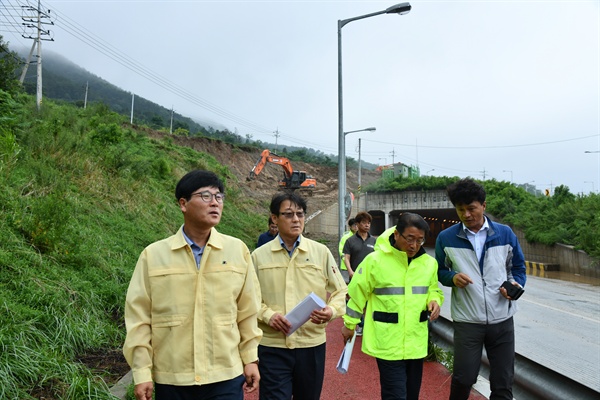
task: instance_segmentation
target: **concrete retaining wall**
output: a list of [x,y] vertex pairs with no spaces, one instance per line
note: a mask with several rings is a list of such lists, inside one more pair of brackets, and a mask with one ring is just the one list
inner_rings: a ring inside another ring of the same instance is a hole
[[[329,235],[338,235],[338,215],[339,215],[337,203],[324,210],[320,210],[320,212],[305,223],[305,233],[316,233],[314,232],[323,233]],[[345,226],[345,230],[349,229]]]
[[[515,229],[515,233],[518,238],[526,259],[531,265],[533,272],[537,266],[537,272],[556,270],[589,277],[600,278],[600,260],[593,258],[583,251],[575,249],[571,246],[557,243],[553,246],[549,246],[535,243],[528,243],[525,239],[523,232]],[[550,270],[545,266],[552,266]]]

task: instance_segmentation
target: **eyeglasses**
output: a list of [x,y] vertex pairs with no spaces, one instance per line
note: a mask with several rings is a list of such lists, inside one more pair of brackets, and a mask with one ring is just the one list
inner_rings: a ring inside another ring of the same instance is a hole
[[415,244],[415,243],[421,246],[426,242],[426,239],[419,239],[419,240],[413,237],[407,238],[402,234],[400,232],[400,236],[402,236],[408,244]]
[[193,193],[192,196],[199,196],[204,202],[209,203],[213,200],[213,197],[219,203],[223,203],[225,197],[225,193],[216,193],[214,194],[208,191],[202,191],[204,192]]
[[303,219],[305,217],[305,213],[302,211],[299,211],[295,212],[280,212],[279,214],[283,216],[287,219],[293,219],[294,215],[299,219]]

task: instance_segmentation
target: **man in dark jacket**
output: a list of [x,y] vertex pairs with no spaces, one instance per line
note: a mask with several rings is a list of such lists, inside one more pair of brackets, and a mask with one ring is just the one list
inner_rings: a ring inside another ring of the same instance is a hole
[[260,235],[257,242],[256,248],[257,248],[274,239],[278,234],[278,228],[277,224],[273,221],[271,217],[269,217],[268,222],[268,230]]

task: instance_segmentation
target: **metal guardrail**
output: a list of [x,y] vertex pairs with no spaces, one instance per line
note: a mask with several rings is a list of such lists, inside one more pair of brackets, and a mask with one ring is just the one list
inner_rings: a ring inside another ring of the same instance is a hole
[[[513,397],[518,400],[564,400],[568,399],[587,400],[596,400],[600,399],[600,393],[588,387],[521,355],[516,354],[515,361],[515,384],[513,388]],[[435,321],[430,324],[430,330],[435,344],[449,351],[453,351],[453,327],[451,321],[441,316]],[[489,376],[489,363],[484,349],[481,371],[483,376]]]

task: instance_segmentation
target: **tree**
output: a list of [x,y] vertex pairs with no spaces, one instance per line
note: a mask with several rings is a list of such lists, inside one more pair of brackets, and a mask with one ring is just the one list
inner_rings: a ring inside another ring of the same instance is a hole
[[560,185],[555,188],[553,198],[555,205],[559,205],[575,201],[576,196],[570,192],[568,187],[564,185]]
[[9,50],[8,43],[3,41],[3,38],[0,34],[0,89],[10,93],[16,93],[19,89],[20,85],[16,76],[18,67],[20,66],[21,62],[17,54]]

